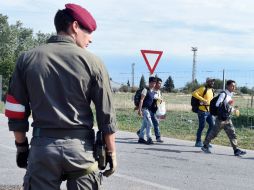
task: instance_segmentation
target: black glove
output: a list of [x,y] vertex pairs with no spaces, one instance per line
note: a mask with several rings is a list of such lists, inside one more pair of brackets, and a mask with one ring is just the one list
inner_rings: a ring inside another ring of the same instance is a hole
[[103,174],[104,176],[108,177],[114,173],[116,169],[117,165],[116,157],[116,153],[115,152],[111,153],[113,152],[107,152],[106,155],[107,153],[106,158],[106,163],[110,163],[109,164],[110,169],[104,171]]
[[16,162],[18,167],[22,168],[26,168],[27,166],[28,157],[29,153],[29,147],[28,140],[26,137],[26,139],[23,143],[19,143],[15,141],[16,149],[17,147]]

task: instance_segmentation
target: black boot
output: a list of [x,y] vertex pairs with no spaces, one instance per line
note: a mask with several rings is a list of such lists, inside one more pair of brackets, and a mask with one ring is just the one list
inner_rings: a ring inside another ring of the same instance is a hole
[[245,155],[246,153],[246,151],[243,151],[239,149],[235,149],[237,150],[234,150],[234,155],[237,156]]

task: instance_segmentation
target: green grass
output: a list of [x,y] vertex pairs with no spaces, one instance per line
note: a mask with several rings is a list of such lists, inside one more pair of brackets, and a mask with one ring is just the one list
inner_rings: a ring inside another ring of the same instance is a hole
[[[160,127],[162,136],[180,139],[189,140],[195,141],[198,124],[197,115],[191,112],[185,112],[171,111],[167,113],[166,119],[160,122]],[[140,128],[141,124],[141,117],[138,116],[136,111],[135,113],[132,109],[117,109],[116,111],[118,128],[121,130],[136,132]],[[236,131],[238,138],[238,143],[241,148],[250,149],[254,149],[254,130],[250,128],[236,126]],[[230,146],[229,140],[224,131],[220,131],[222,132],[212,142],[213,144],[217,144],[221,145]],[[203,138],[206,133],[207,127],[206,127],[203,133]]]
[[[160,122],[160,127],[162,136],[194,141],[196,137],[196,133],[198,125],[197,115],[190,111],[190,100],[191,96],[183,94],[163,93],[163,97],[167,105],[168,109],[166,119]],[[238,143],[240,147],[248,149],[254,149],[254,130],[252,129],[252,125],[254,129],[254,108],[251,108],[250,101],[250,97],[239,97],[241,96],[235,98],[235,101],[240,108],[240,117],[234,117],[233,120],[238,138]],[[140,128],[141,124],[141,117],[137,113],[133,111],[133,107],[134,107],[132,99],[133,93],[114,93],[114,102],[116,110],[117,121],[118,127],[121,130],[136,132]],[[222,131],[217,138],[212,141],[213,144],[218,144],[223,145],[230,146],[229,141],[224,131]],[[0,113],[4,111],[4,106],[3,102],[0,102]],[[206,127],[203,133],[203,139],[205,134],[208,127]]]
[[4,111],[4,103],[0,101],[0,113],[3,113]]

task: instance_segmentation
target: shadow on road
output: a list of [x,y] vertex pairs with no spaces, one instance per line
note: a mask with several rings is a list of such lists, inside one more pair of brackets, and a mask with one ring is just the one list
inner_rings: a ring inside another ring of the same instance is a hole
[[239,158],[247,160],[254,160],[254,157],[249,157],[247,158],[243,157],[239,157]]
[[[138,142],[138,138],[116,138],[116,141],[114,142],[119,143],[134,144],[139,144]],[[188,147],[193,147],[195,146],[185,145],[174,144],[164,143],[157,143],[155,140],[154,143],[152,146],[154,145],[167,146],[173,146]]]
[[153,148],[136,148],[138,149],[147,150],[156,151],[169,152],[178,153],[187,152],[196,153],[200,153],[203,151],[183,151],[177,150],[167,149]]

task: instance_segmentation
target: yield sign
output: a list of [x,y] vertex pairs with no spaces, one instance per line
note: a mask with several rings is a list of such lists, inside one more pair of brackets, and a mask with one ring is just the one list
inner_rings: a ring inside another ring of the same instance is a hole
[[[141,50],[142,55],[147,65],[151,75],[152,74],[153,74],[154,71],[162,55],[163,51],[146,50]],[[145,54],[156,54],[158,55],[156,60],[153,65],[154,66],[151,66],[147,58],[147,55]]]

